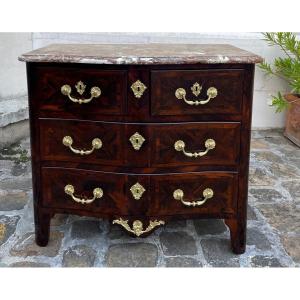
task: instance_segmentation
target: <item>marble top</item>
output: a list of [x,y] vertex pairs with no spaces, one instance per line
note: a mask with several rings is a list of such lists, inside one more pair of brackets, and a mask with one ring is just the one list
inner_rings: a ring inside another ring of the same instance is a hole
[[136,65],[141,64],[186,64],[209,63],[213,64],[220,63],[257,63],[262,61],[261,57],[252,53],[227,44],[51,44],[51,45],[20,55],[19,60],[29,62],[48,62],[71,63],[104,64],[132,64]]

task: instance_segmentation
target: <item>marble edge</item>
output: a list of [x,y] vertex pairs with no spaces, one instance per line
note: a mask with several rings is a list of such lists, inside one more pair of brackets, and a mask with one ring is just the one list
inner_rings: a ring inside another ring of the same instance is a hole
[[255,54],[246,56],[214,56],[192,57],[175,57],[177,56],[169,57],[144,57],[126,56],[115,58],[117,57],[103,57],[99,58],[91,57],[79,57],[67,55],[28,55],[24,54],[19,56],[18,59],[19,61],[30,62],[65,63],[99,64],[109,64],[124,65],[128,64],[135,65],[140,65],[144,64],[148,65],[155,64],[189,64],[206,63],[210,64],[231,63],[236,63],[245,64],[249,63],[253,64],[262,62],[263,58]]

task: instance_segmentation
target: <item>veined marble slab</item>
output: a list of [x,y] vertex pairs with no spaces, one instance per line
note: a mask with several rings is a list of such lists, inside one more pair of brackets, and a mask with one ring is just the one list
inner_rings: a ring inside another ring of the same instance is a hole
[[262,61],[261,57],[252,53],[227,44],[51,44],[51,45],[20,55],[19,60],[29,62],[47,62],[70,63],[105,64],[132,64],[136,65],[141,64],[202,64],[207,63],[211,64],[226,63],[257,63]]

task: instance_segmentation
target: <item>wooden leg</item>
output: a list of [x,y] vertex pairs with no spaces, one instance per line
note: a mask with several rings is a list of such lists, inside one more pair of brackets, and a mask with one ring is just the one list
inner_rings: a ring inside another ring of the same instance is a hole
[[245,252],[246,244],[246,221],[242,221],[238,219],[225,219],[225,223],[229,228],[230,232],[231,240],[232,251],[236,254],[241,254]]
[[49,239],[50,223],[51,217],[52,217],[50,213],[41,212],[38,208],[35,212],[35,234],[36,244],[39,246],[43,247],[47,246]]

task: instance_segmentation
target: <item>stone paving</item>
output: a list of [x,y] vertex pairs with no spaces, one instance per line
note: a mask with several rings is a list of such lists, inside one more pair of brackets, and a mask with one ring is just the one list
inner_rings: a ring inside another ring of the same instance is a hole
[[30,163],[28,155],[29,139],[0,151],[0,266],[7,267],[156,267],[300,267],[300,149],[283,137],[281,130],[269,130],[267,131],[253,131],[252,138],[249,196],[247,249],[244,255],[234,255],[229,248],[229,232],[222,220],[193,220],[172,222],[156,231],[147,238],[131,238],[119,227],[102,220],[74,216],[58,215],[51,221],[51,237],[48,247],[41,248],[35,245],[34,236]]

